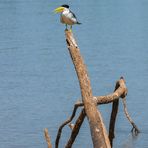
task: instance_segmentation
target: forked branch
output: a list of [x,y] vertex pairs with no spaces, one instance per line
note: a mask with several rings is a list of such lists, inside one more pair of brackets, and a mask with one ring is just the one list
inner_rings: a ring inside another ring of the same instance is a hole
[[75,69],[79,82],[82,99],[82,101],[84,104],[85,111],[87,116],[90,128],[92,140],[93,142],[94,148],[98,148],[102,147],[106,148],[110,148],[110,143],[108,138],[106,129],[101,115],[98,109],[97,108],[96,104],[93,100],[92,88],[91,87],[90,81],[87,70],[86,66],[80,53],[80,50],[73,35],[71,31],[65,31],[67,45],[72,61],[74,65]]
[[[127,111],[126,104],[126,100],[125,98],[127,94],[127,87],[126,87],[124,78],[122,76],[116,83],[116,84],[114,92],[108,95],[102,96],[93,96],[90,82],[86,66],[80,53],[80,51],[75,39],[71,31],[66,30],[65,33],[67,45],[72,61],[74,65],[75,69],[79,82],[81,93],[82,98],[82,102],[77,102],[74,106],[72,114],[63,124],[59,127],[55,143],[55,148],[58,148],[61,135],[63,127],[72,121],[76,114],[78,107],[84,107],[81,112],[72,129],[71,135],[66,145],[66,148],[71,148],[74,141],[79,132],[81,126],[84,120],[84,119],[86,115],[89,123],[89,124],[94,148],[110,148],[112,145],[112,141],[114,137],[114,133],[115,123],[117,112],[118,110],[119,98],[122,98],[124,107],[124,111],[126,115],[127,118],[132,125],[133,127],[131,131],[137,135],[140,131],[139,130],[129,115]],[[108,137],[107,132],[101,115],[97,107],[97,105],[112,103],[113,101],[113,105],[110,123],[109,133]],[[52,148],[47,128],[44,132],[45,133],[45,137],[48,145],[48,148]]]
[[[101,96],[93,97],[93,101],[97,103],[97,105],[100,105],[115,102],[113,101],[118,101],[118,99],[126,94],[127,94],[127,88],[125,82],[125,81],[122,76],[116,83],[115,87],[115,91],[114,92],[110,94],[105,96]],[[74,117],[75,113],[76,115],[76,110],[78,107],[82,107],[83,105],[83,103],[82,102],[78,102],[74,105],[74,109],[70,118],[68,119],[63,123],[62,124],[59,129],[58,132],[57,136],[59,136],[58,139],[59,140],[57,141],[58,143],[61,135],[62,128],[66,125],[71,122]],[[80,130],[78,129],[79,128],[75,129],[75,132],[73,129],[71,136],[74,133],[78,133],[77,130]],[[80,115],[81,117],[82,112],[81,112],[77,120],[79,120]],[[75,134],[75,138],[77,135]]]
[[79,132],[81,126],[83,122],[86,115],[85,111],[84,110],[83,108],[78,118],[75,123],[73,128],[72,129],[71,135],[65,147],[66,148],[71,148],[73,143],[74,143],[75,139]]
[[75,104],[74,107],[72,114],[67,120],[63,123],[62,124],[59,128],[56,139],[55,143],[55,147],[58,148],[59,142],[61,135],[63,127],[72,121],[72,120],[75,116],[78,106],[79,105]]

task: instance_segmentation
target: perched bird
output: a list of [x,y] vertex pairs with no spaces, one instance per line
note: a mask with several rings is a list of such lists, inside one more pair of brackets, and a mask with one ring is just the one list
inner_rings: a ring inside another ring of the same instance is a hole
[[69,9],[69,5],[63,4],[65,5],[63,5],[59,7],[54,10],[55,13],[61,13],[61,15],[60,19],[61,23],[66,24],[66,31],[67,29],[67,25],[70,25],[70,29],[72,29],[72,25],[77,24],[82,24],[78,22],[76,17],[74,13]]

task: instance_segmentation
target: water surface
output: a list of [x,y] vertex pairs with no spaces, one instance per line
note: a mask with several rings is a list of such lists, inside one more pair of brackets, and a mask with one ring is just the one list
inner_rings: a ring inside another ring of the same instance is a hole
[[[114,141],[114,147],[133,148],[144,148],[148,147],[148,122],[147,118],[148,106],[147,95],[148,97],[148,44],[147,40],[148,36],[148,2],[144,0],[105,1],[87,0],[85,2],[79,1],[61,1],[55,0],[54,2],[49,0],[0,0],[0,93],[0,148],[42,148],[46,146],[43,134],[43,129],[47,127],[51,136],[52,142],[54,144],[55,137],[59,126],[71,113],[73,105],[80,96],[79,84],[65,43],[64,34],[65,27],[60,24],[58,15],[53,14],[53,9],[62,4],[69,3],[83,25],[73,27],[73,31],[76,37],[83,56],[87,65],[90,77],[94,95],[102,95],[107,94],[113,91],[115,83],[121,76],[125,77],[128,90],[127,103],[129,112],[135,122],[141,131],[138,137],[133,137],[130,133],[131,127],[123,113],[122,103],[120,104],[116,127],[116,137]],[[92,146],[88,123],[85,121],[73,147],[78,148],[91,148]],[[107,129],[111,110],[111,105],[100,106]],[[63,148],[70,133],[70,128],[65,128],[63,132],[62,138],[59,146]]]

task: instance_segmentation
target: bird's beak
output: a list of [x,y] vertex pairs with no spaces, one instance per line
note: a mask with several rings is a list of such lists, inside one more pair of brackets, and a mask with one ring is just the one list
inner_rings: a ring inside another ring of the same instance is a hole
[[64,7],[59,7],[54,10],[55,13],[59,13],[63,11],[64,9]]

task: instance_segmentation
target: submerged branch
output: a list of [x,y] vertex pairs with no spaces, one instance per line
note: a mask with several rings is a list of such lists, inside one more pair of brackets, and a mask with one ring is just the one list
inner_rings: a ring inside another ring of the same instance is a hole
[[110,119],[109,132],[109,138],[111,146],[112,148],[113,146],[113,140],[115,136],[114,132],[115,126],[116,117],[118,112],[119,100],[115,100],[112,104],[112,110]]
[[67,120],[63,123],[62,124],[59,128],[58,131],[55,143],[55,147],[58,148],[59,142],[61,135],[63,127],[72,121],[72,120],[75,116],[78,106],[79,105],[75,104],[74,107],[72,114]]
[[78,118],[75,123],[73,128],[72,129],[71,135],[65,147],[66,148],[71,148],[73,143],[74,143],[75,139],[79,132],[81,126],[83,122],[86,115],[85,111],[84,110],[83,108]]
[[[127,111],[125,100],[125,98],[127,94],[127,87],[126,87],[124,78],[122,76],[116,83],[116,84],[114,92],[108,95],[102,96],[93,96],[90,82],[86,66],[80,53],[80,50],[71,31],[65,31],[67,45],[72,61],[74,65],[75,69],[79,82],[81,93],[82,98],[82,102],[77,102],[74,106],[72,114],[65,122],[64,121],[60,127],[59,127],[55,143],[55,148],[58,148],[61,135],[63,127],[71,122],[75,116],[78,107],[84,107],[81,112],[74,125],[71,126],[72,130],[71,135],[66,145],[66,148],[71,148],[73,143],[74,143],[75,139],[79,132],[81,126],[84,120],[84,119],[86,115],[89,123],[89,124],[94,148],[99,148],[101,147],[106,148],[110,148],[112,145],[112,141],[114,137],[114,133],[115,123],[117,112],[118,110],[119,98],[122,98],[124,107],[124,111],[126,115],[127,118],[132,125],[133,127],[132,131],[136,134],[140,132],[137,127],[132,120]],[[113,102],[112,112],[111,115],[109,132],[109,136],[108,137],[107,132],[101,115],[97,107],[97,105],[112,103]]]
[[94,148],[104,147],[105,148],[110,148],[110,145],[105,126],[103,122],[103,120],[99,110],[98,110],[96,105],[94,101],[93,102],[93,97],[91,85],[86,66],[84,63],[84,61],[80,53],[80,50],[73,35],[71,31],[65,31],[67,45],[72,61],[75,68],[76,73],[79,81],[80,88],[82,99],[89,124],[91,133],[92,140],[93,142]]
[[[114,101],[118,101],[118,99],[122,96],[123,96],[127,93],[127,89],[125,84],[125,80],[123,80],[122,76],[116,83],[115,87],[115,91],[112,93],[108,95],[104,96],[93,97],[93,101],[98,103],[96,104],[99,105],[105,104],[109,103],[112,103]],[[66,121],[65,120],[59,128],[56,140],[56,146],[57,146],[56,148],[58,147],[59,142],[62,130],[63,127],[64,129],[64,126],[71,122],[73,118],[74,118],[78,107],[81,107],[85,105],[82,102],[78,101],[74,106],[74,107],[71,117],[69,117]],[[83,112],[79,113],[82,114],[82,113]]]
[[124,108],[124,112],[128,120],[131,124],[132,125],[132,129],[131,132],[136,135],[138,135],[139,132],[140,134],[140,131],[136,125],[133,121],[129,114],[127,110],[126,104],[126,100],[125,96],[122,100]]
[[44,134],[47,144],[48,148],[52,148],[52,146],[49,134],[48,133],[48,129],[46,127],[44,130]]

